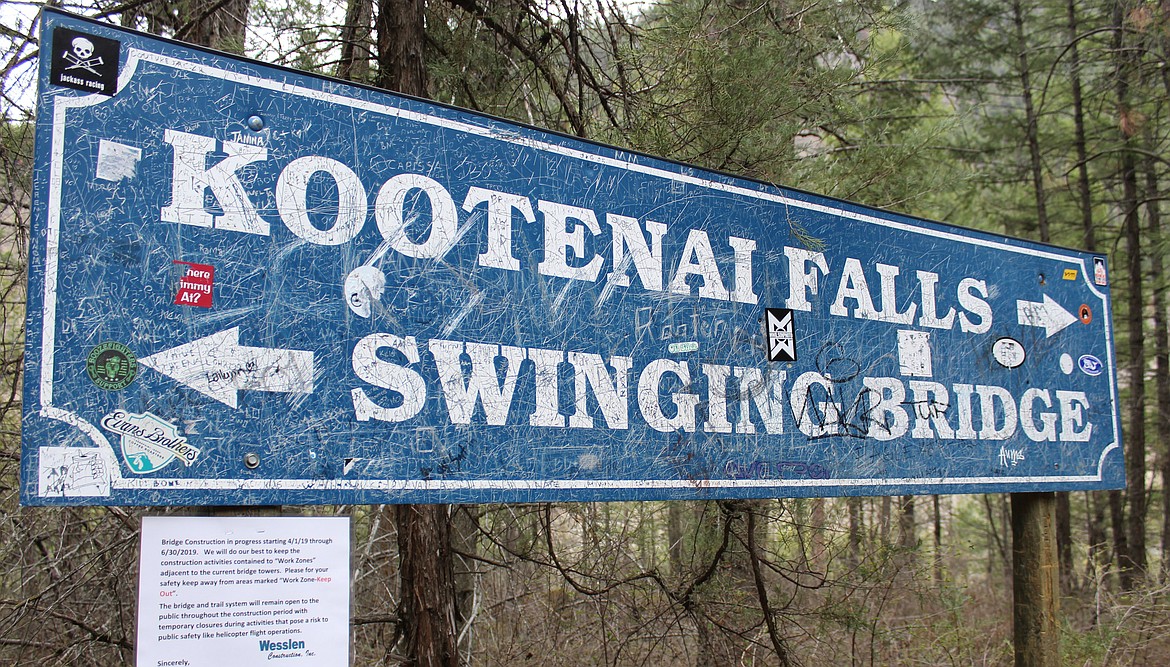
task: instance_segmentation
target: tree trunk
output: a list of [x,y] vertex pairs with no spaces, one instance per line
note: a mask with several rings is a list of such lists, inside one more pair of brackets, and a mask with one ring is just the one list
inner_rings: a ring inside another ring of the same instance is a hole
[[1071,505],[1069,492],[1059,492],[1054,494],[1055,512],[1055,535],[1057,546],[1057,554],[1059,573],[1060,590],[1062,594],[1070,594],[1076,589],[1071,531]]
[[891,543],[890,541],[892,506],[892,496],[882,496],[880,501],[879,510],[879,540],[882,547],[887,546]]
[[1130,108],[1129,89],[1133,66],[1132,55],[1126,51],[1124,39],[1125,30],[1123,2],[1114,4],[1114,51],[1118,60],[1115,80],[1118,111],[1124,148],[1120,154],[1121,168],[1122,199],[1119,203],[1124,217],[1123,229],[1125,238],[1127,285],[1128,380],[1129,388],[1128,420],[1126,438],[1128,452],[1126,458],[1128,515],[1125,526],[1127,549],[1119,555],[1123,588],[1131,589],[1136,577],[1140,577],[1146,569],[1145,540],[1146,497],[1145,486],[1146,471],[1145,414],[1145,359],[1143,347],[1144,325],[1144,274],[1142,268],[1142,254],[1140,220],[1138,209],[1138,188],[1133,136],[1136,131],[1137,119]]
[[244,50],[250,0],[229,0],[223,3],[192,2],[189,8],[184,13],[188,22],[179,26],[175,36],[179,39],[223,51],[242,54]]
[[906,495],[901,497],[898,527],[899,527],[899,538],[898,543],[900,548],[908,552],[913,551],[917,544],[915,510],[915,496],[911,495]]
[[[1073,105],[1074,143],[1077,159],[1076,168],[1077,173],[1076,186],[1081,216],[1082,243],[1085,250],[1095,252],[1097,248],[1094,225],[1092,189],[1088,167],[1088,156],[1081,65],[1078,46],[1080,31],[1076,10],[1076,0],[1067,0],[1070,78]],[[1098,566],[1104,566],[1107,560],[1104,501],[1102,492],[1086,492],[1086,523],[1089,546],[1085,577],[1090,577],[1097,572]],[[1069,494],[1065,492],[1057,492],[1057,526],[1058,556],[1060,560],[1062,592],[1069,593],[1074,585],[1071,551],[1071,528]],[[1065,521],[1069,524],[1066,533]]]
[[[1170,494],[1166,492],[1170,487],[1170,337],[1165,290],[1165,268],[1162,252],[1151,252],[1150,281],[1152,294],[1154,345],[1154,370],[1156,430],[1159,443],[1157,449],[1162,480],[1162,498],[1163,520],[1161,542],[1161,576],[1165,576],[1168,566],[1167,560],[1170,555]],[[1149,247],[1160,248],[1162,240],[1160,206],[1161,193],[1157,165],[1152,152],[1158,150],[1148,124],[1146,130],[1146,142],[1149,152],[1143,157],[1143,169],[1145,173],[1145,189],[1144,198],[1147,217],[1147,243]]]
[[420,0],[379,0],[376,23],[379,69],[376,82],[379,87],[418,97],[427,97],[426,65],[424,55],[425,40],[424,3]]
[[459,643],[460,654],[471,654],[472,634],[470,630],[478,610],[477,595],[479,588],[479,574],[476,562],[472,557],[477,553],[477,547],[479,506],[473,505],[454,506],[451,518],[451,543],[453,551],[453,569],[455,626]]
[[668,546],[668,556],[671,574],[676,577],[681,577],[683,557],[683,505],[681,501],[668,502],[668,524],[667,528]]
[[810,541],[811,563],[813,571],[824,573],[828,565],[827,546],[825,536],[826,512],[826,500],[822,498],[815,498],[811,500],[810,524],[811,528],[810,535]]
[[1077,191],[1081,213],[1081,221],[1084,249],[1093,253],[1096,249],[1096,244],[1092,206],[1092,191],[1088,168],[1088,158],[1083,94],[1081,78],[1081,70],[1078,46],[1079,26],[1076,11],[1076,0],[1068,0],[1067,7],[1068,12],[1070,80],[1073,105],[1074,141],[1077,159]]
[[863,529],[862,524],[862,514],[863,510],[862,499],[858,497],[849,497],[847,501],[849,516],[848,551],[849,566],[852,570],[859,566],[861,559],[861,550]]
[[[1052,242],[1046,204],[1047,197],[1043,177],[1043,166],[1039,140],[1038,113],[1035,108],[1031,85],[1031,75],[1028,57],[1029,50],[1024,33],[1024,18],[1020,0],[1013,0],[1012,6],[1016,40],[1020,80],[1025,111],[1026,130],[1035,200],[1038,232],[1041,241],[1047,243]],[[1055,533],[1060,571],[1061,592],[1072,592],[1073,581],[1070,499],[1067,492],[1061,492],[1055,499]],[[1070,38],[1075,54],[1076,42],[1076,27],[1075,9],[1070,0],[1069,11]],[[1084,152],[1083,119],[1078,117],[1075,122],[1080,126],[1079,149]],[[1082,199],[1084,213],[1091,216],[1091,208]],[[1075,84],[1078,88],[1075,95],[1080,95],[1079,80]]]
[[778,629],[773,611],[769,601],[768,588],[764,578],[760,562],[764,559],[758,548],[756,515],[755,508],[748,506],[747,513],[746,538],[753,579],[756,589],[757,597],[769,636],[780,667],[789,667],[792,663],[788,646]]
[[372,0],[349,0],[344,24],[341,34],[341,52],[337,68],[337,77],[344,79],[363,83],[368,81],[370,62],[372,55],[369,49],[372,17]]
[[458,667],[459,661],[455,628],[455,589],[451,543],[451,525],[447,505],[398,505],[394,507],[398,536],[401,585],[399,619],[405,644],[407,659],[405,663],[411,667]]
[[1108,572],[1108,539],[1105,528],[1106,522],[1105,512],[1106,500],[1106,494],[1099,492],[1089,492],[1085,494],[1086,500],[1086,528],[1088,539],[1088,552],[1086,564],[1086,579],[1092,581],[1096,579],[1099,572]]
[[[395,507],[400,563],[400,603],[399,618],[408,665],[422,667],[457,667],[459,663],[456,629],[456,600],[450,505],[401,505]],[[378,69],[377,86],[404,94],[422,97],[427,96],[427,81],[424,54],[425,37],[424,4],[421,0],[379,0],[377,20]]]
[[940,495],[932,495],[933,515],[933,570],[934,580],[936,584],[941,583],[943,577],[942,560],[942,517]]
[[1133,572],[1129,564],[1129,547],[1125,527],[1124,496],[1121,490],[1110,490],[1108,493],[1111,529],[1114,554],[1114,560],[1119,564],[1118,579],[1119,586],[1124,590],[1130,590],[1133,586]]
[[1031,174],[1035,197],[1037,224],[1040,240],[1046,243],[1051,241],[1046,204],[1046,195],[1043,178],[1043,166],[1038,133],[1038,116],[1035,109],[1030,80],[1031,76],[1028,58],[1028,49],[1024,32],[1024,18],[1020,0],[1012,0],[1012,12],[1016,40],[1018,71],[1021,87],[1021,95],[1025,112],[1027,146],[1029,150]]
[[[995,572],[995,559],[993,555],[997,555],[1004,580],[1010,587],[1013,574],[1012,545],[1010,501],[1011,494],[983,494],[982,497],[988,522],[990,539],[995,548],[995,554],[989,554],[987,566],[987,573],[990,578]],[[997,512],[999,516],[998,522],[996,518]],[[993,506],[993,500],[998,506]]]

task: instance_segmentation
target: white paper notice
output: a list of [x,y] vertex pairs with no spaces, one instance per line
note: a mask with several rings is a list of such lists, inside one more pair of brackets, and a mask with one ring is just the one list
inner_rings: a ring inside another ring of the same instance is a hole
[[137,653],[137,667],[244,667],[252,665],[335,666],[349,664],[349,601],[350,531],[348,517],[145,517],[142,524]]
[[100,139],[95,177],[98,179],[116,182],[124,178],[131,179],[135,178],[138,164],[141,158],[141,148],[126,145],[104,139]]

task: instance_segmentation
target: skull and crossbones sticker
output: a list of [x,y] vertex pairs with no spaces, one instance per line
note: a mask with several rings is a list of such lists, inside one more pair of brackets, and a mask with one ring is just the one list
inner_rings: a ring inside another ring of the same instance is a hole
[[71,49],[64,52],[62,57],[67,61],[72,64],[64,69],[68,71],[78,69],[83,69],[95,75],[101,75],[94,67],[103,65],[105,60],[100,56],[94,56],[94,45],[92,41],[80,36],[73,39],[71,43]]
[[50,83],[77,89],[90,93],[112,95],[116,92],[120,55],[120,43],[116,40],[60,27],[54,29]]

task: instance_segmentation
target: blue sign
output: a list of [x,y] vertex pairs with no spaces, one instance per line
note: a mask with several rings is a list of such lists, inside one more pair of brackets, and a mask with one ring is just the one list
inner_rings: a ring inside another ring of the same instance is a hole
[[1102,257],[914,218],[670,162],[439,105],[190,47],[45,10],[42,48],[24,393],[23,503],[148,505],[623,500],[1106,489],[1124,486],[1108,277]]

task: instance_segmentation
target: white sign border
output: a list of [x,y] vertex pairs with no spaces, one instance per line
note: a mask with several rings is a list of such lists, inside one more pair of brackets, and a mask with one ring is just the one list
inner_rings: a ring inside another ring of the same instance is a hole
[[[99,430],[75,413],[53,406],[53,376],[58,258],[60,246],[60,212],[66,112],[70,109],[88,107],[113,98],[97,94],[78,96],[60,94],[53,96],[53,116],[41,344],[40,415],[70,424],[85,433],[112,463],[112,490],[340,490],[393,492],[438,491],[643,490],[742,488],[860,487],[873,488],[911,486],[1017,485],[1102,482],[1105,457],[1119,447],[1117,410],[1112,410],[1113,441],[1101,451],[1096,475],[846,479],[610,480],[368,480],[123,478],[110,441]],[[942,231],[785,197],[782,193],[766,192],[693,176],[614,157],[603,156],[494,129],[343,96],[337,94],[227,70],[130,47],[128,57],[118,80],[118,93],[127,86],[143,62],[277,92],[304,97],[474,135],[532,149],[718,191],[730,193],[940,239],[1079,265],[1081,279],[1107,310],[1110,300],[1087,279],[1091,274],[1080,257]],[[1112,331],[1107,321],[1105,331],[1110,373],[1114,373],[1115,362]],[[1116,383],[1110,382],[1111,399],[1116,406]]]

